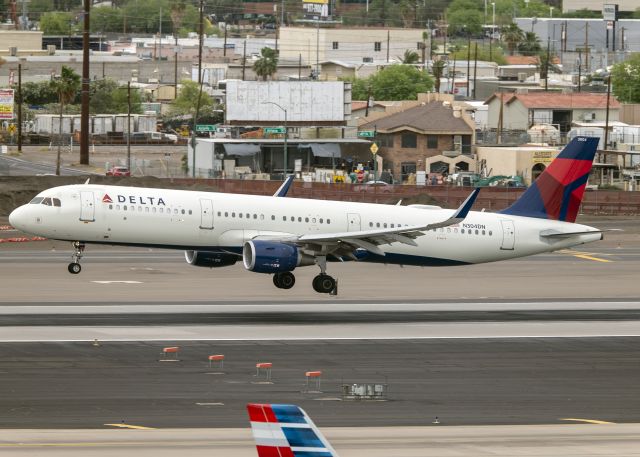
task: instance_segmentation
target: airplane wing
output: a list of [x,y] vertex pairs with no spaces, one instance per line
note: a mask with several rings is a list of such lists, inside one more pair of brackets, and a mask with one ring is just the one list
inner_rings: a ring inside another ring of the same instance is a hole
[[274,194],[273,196],[276,197],[285,197],[287,194],[295,178],[295,175],[291,175],[287,177],[283,183]]
[[[339,251],[340,255],[351,256],[352,251],[360,248],[379,255],[386,255],[378,246],[397,242],[413,246],[417,246],[415,239],[430,230],[454,225],[464,220],[467,216],[481,188],[476,188],[455,212],[445,220],[425,225],[404,226],[400,227],[346,232],[315,234],[279,238],[280,241],[294,243],[309,251],[332,251],[330,247],[334,247],[333,251]],[[275,240],[272,236],[260,237],[255,238]],[[324,246],[326,249],[317,249]]]
[[623,231],[619,229],[590,230],[588,231],[582,231],[564,232],[553,229],[545,230],[540,232],[540,236],[544,238],[551,238],[549,239],[558,238],[566,238],[574,236],[599,233],[604,234],[605,232],[618,231]]

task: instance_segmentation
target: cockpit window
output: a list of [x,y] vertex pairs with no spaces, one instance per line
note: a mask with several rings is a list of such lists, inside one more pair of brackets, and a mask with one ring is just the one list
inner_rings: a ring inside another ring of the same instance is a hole
[[34,197],[30,202],[30,204],[40,204],[44,198],[42,197]]
[[53,204],[51,198],[44,198],[41,204],[48,206],[53,206]]
[[60,199],[56,198],[54,198],[52,199],[53,203],[53,206],[57,207],[61,207],[61,203]]

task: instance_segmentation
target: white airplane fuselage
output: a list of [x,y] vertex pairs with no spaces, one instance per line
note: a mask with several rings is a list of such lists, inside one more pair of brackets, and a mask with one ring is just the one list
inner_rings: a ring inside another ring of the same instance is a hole
[[[51,239],[96,243],[156,247],[197,251],[220,250],[240,254],[244,242],[259,237],[349,232],[434,223],[449,218],[454,210],[418,207],[218,193],[84,184],[56,187],[40,193],[38,197],[59,198],[60,206],[51,206],[35,203],[23,205],[11,214],[10,223],[19,230]],[[447,227],[429,230],[415,239],[415,246],[397,242],[378,246],[386,255],[372,254],[364,256],[360,260],[400,264],[441,266],[490,262],[520,257],[567,248],[602,239],[601,231],[588,226],[553,220],[471,211],[461,223]],[[544,237],[540,234],[548,230],[567,233],[590,232],[555,238]]]

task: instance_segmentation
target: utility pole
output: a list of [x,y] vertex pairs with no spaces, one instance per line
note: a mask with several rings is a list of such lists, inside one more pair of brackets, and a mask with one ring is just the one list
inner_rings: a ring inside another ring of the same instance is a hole
[[159,14],[159,47],[158,60],[162,61],[162,7],[160,7]]
[[549,70],[550,64],[550,36],[548,36],[547,50],[546,54],[545,71],[545,91],[548,91],[548,84],[549,76],[550,68]]
[[585,22],[585,57],[586,69],[589,74],[590,70],[590,66],[591,67],[590,63],[589,48],[589,26],[588,22]]
[[387,34],[387,47],[386,58],[386,62],[389,63],[390,59],[390,32],[388,29]]
[[17,141],[18,154],[22,152],[22,101],[23,103],[22,94],[22,66],[20,62],[18,65],[18,82],[17,105],[17,115],[18,119],[17,132],[18,136]]
[[90,30],[90,10],[91,0],[84,0],[83,42],[82,80],[81,91],[81,117],[80,140],[80,163],[84,165],[89,165],[89,111],[90,89],[90,71],[89,52],[90,42],[89,38]]
[[244,40],[243,49],[242,69],[242,78],[243,82],[245,80],[246,60],[246,39]]
[[131,171],[131,151],[130,144],[131,122],[131,83],[129,80],[127,83],[127,105],[128,109],[127,114],[127,138],[126,142],[127,146],[127,167],[130,173]]
[[473,88],[472,95],[473,93],[473,98],[475,101],[476,93],[476,88],[477,68],[477,64],[478,58],[477,54],[478,50],[478,44],[479,43],[475,42],[474,57],[474,65],[473,84]]
[[578,92],[581,92],[581,77],[582,71],[581,73],[582,67],[582,53],[583,52],[579,51],[578,64]]
[[200,0],[199,7],[199,26],[198,30],[199,36],[199,40],[198,63],[198,82],[201,86],[202,80],[202,63],[203,41],[203,22],[204,0]]
[[225,17],[224,28],[224,43],[223,56],[226,57],[227,53],[227,45],[228,29],[228,25]]
[[606,111],[605,129],[604,136],[604,148],[606,151],[608,147],[609,129],[609,120],[610,104],[611,82],[611,73],[607,77],[607,88]]
[[467,63],[467,82],[467,92],[466,97],[470,97],[471,93],[470,88],[470,69],[471,47],[471,36],[470,31],[467,31],[468,44]]

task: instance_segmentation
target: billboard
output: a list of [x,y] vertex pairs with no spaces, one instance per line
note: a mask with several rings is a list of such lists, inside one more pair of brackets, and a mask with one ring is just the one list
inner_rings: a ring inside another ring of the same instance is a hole
[[14,119],[14,89],[0,89],[0,119]]
[[306,124],[312,123],[335,124],[342,124],[345,120],[346,106],[350,106],[350,101],[345,96],[345,82],[293,81],[252,81],[228,80],[226,94],[226,119],[229,123],[253,125],[263,123],[283,123],[286,109],[287,120],[291,125],[295,123]]
[[319,17],[326,18],[330,16],[330,6],[329,0],[303,0],[303,8],[305,19],[309,19],[313,20]]
[[606,21],[617,21],[618,19],[618,4],[604,4],[603,7],[602,11],[603,19]]

